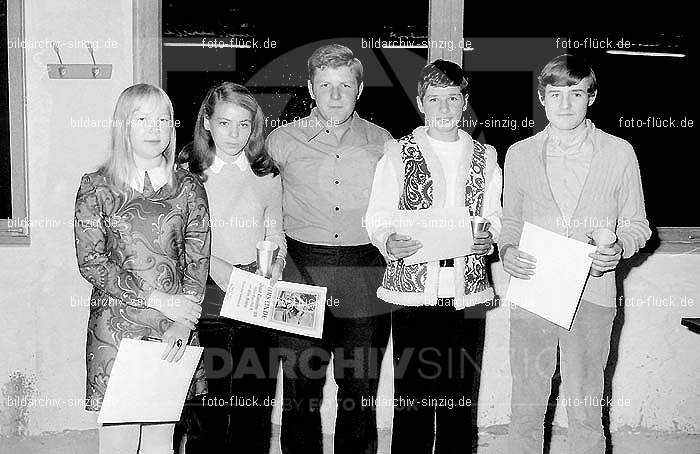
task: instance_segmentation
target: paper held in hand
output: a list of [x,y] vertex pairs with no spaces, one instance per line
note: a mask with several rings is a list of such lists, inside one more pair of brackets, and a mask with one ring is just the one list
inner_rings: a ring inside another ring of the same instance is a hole
[[274,286],[270,286],[270,280],[256,274],[250,273],[234,267],[231,274],[220,314],[221,316],[253,324],[286,332],[318,338],[322,336],[327,289],[322,287],[279,281]]
[[454,208],[443,208],[416,210],[395,210],[391,215],[391,224],[398,234],[409,235],[412,239],[420,242],[423,246],[414,254],[404,259],[404,265],[410,265],[425,262],[466,256],[471,252],[473,241],[471,218],[469,211],[466,207],[458,207]]
[[203,351],[203,347],[187,346],[183,356],[178,362],[160,359],[168,344],[163,343],[124,338],[120,343],[116,358],[110,373],[108,385],[98,418],[98,423],[125,423],[166,422],[179,421],[187,393],[193,376]]
[[507,301],[536,314],[566,329],[570,329],[574,318],[592,261],[589,254],[595,251],[597,247],[552,232],[525,221],[518,249],[537,258],[535,273],[529,280],[519,279],[511,276],[506,298]]

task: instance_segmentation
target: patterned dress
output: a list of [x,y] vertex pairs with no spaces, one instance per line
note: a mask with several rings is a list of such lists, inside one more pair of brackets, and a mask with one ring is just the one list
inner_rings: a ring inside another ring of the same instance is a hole
[[[108,183],[103,170],[83,175],[76,199],[75,214],[75,240],[78,265],[81,275],[93,285],[91,297],[86,346],[87,375],[86,392],[86,410],[97,411],[101,408],[111,369],[122,338],[161,337],[173,322],[157,310],[146,307],[145,303],[153,289],[172,294],[185,293],[202,297],[209,269],[210,237],[208,203],[206,193],[201,183],[185,169],[175,169],[174,185],[166,184],[156,192],[144,190],[145,195],[131,188],[124,190],[117,189]],[[203,368],[200,362],[189,390],[189,397],[207,392]],[[199,345],[196,330],[188,341],[189,345]]]

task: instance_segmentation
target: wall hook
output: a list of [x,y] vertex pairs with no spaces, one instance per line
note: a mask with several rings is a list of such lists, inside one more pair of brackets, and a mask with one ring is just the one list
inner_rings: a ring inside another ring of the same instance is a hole
[[62,58],[61,58],[58,46],[55,41],[52,41],[52,45],[53,49],[57,56],[59,61],[58,71],[59,77],[63,78],[66,74],[67,70],[63,65]]
[[90,42],[86,42],[87,48],[91,56],[93,64],[92,73],[94,78],[97,78],[100,72],[100,68],[97,66],[94,55],[94,51]]
[[111,78],[112,64],[97,64],[94,55],[94,50],[90,42],[86,42],[86,46],[90,55],[92,60],[92,64],[64,64],[60,55],[59,49],[57,43],[52,41],[52,46],[59,60],[59,64],[46,64],[50,79],[107,79]]

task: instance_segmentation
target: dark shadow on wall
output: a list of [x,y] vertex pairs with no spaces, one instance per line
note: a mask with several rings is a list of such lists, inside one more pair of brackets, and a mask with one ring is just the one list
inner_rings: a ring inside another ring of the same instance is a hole
[[[659,240],[655,231],[653,236],[649,241],[643,251],[628,259],[623,259],[618,267],[616,274],[617,310],[611,331],[610,350],[604,374],[603,402],[612,402],[613,379],[617,365],[619,356],[619,348],[621,335],[625,322],[625,306],[626,296],[624,290],[624,281],[632,269],[644,263],[659,246]],[[606,453],[609,454],[613,452],[610,429],[610,407],[606,404],[603,408],[603,413],[602,418],[604,431],[606,439]]]

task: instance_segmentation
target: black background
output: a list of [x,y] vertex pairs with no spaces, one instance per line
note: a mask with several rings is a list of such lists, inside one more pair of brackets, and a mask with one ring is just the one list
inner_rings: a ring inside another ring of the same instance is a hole
[[[467,124],[480,123],[475,127],[464,127],[475,137],[496,147],[501,165],[509,145],[543,129],[548,121],[536,97],[536,76],[548,60],[562,53],[572,52],[585,57],[595,70],[599,84],[598,98],[588,113],[597,127],[629,141],[636,151],[642,174],[648,217],[653,227],[670,226],[700,226],[700,216],[691,202],[697,193],[695,180],[696,162],[692,138],[698,127],[680,128],[680,121],[686,118],[697,123],[691,72],[693,55],[686,32],[575,32],[554,28],[501,26],[496,22],[472,21],[466,12],[464,36],[474,39],[475,51],[465,53],[464,65],[470,76],[470,108],[464,118]],[[428,6],[388,10],[352,8],[318,17],[294,7],[275,6],[273,13],[267,5],[238,4],[238,8],[214,2],[198,2],[206,7],[196,10],[164,1],[164,40],[201,42],[202,38],[227,42],[234,36],[276,40],[276,49],[221,49],[164,47],[164,76],[166,89],[173,99],[180,124],[178,139],[180,146],[190,140],[198,106],[209,87],[224,80],[243,83],[255,93],[269,120],[269,127],[307,115],[312,104],[306,89],[306,59],[315,48],[327,42],[340,42],[349,46],[365,66],[365,89],[357,105],[359,114],[391,131],[393,137],[401,137],[423,122],[415,103],[417,75],[428,56],[427,49],[390,49],[362,48],[362,39],[379,38],[428,39]],[[618,40],[625,39],[632,44],[632,50],[683,53],[685,58],[613,55],[600,49],[567,50],[556,46],[555,37],[582,41],[586,38]],[[646,122],[647,117],[673,119],[678,127],[624,127],[619,120],[640,119]],[[517,128],[493,126],[494,121],[517,120]],[[525,119],[534,119],[534,128],[522,127]],[[506,43],[491,48],[489,39]],[[279,17],[270,21],[270,13]]]

